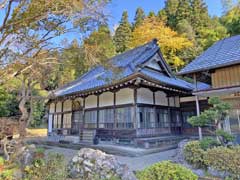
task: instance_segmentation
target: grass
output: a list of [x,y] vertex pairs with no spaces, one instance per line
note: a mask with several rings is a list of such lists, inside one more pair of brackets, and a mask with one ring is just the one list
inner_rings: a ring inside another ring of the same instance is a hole
[[27,129],[27,136],[30,137],[42,137],[47,136],[47,129],[45,128],[41,129]]

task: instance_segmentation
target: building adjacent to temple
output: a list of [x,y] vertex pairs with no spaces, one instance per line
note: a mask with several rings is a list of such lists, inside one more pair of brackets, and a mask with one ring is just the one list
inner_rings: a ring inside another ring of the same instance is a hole
[[[225,130],[231,133],[238,134],[240,133],[240,35],[226,38],[217,42],[199,56],[179,72],[179,75],[189,76],[196,80],[200,80],[210,84],[209,88],[204,89],[200,89],[197,85],[192,93],[197,97],[197,104],[199,103],[199,99],[205,99],[214,96],[220,97],[222,100],[227,102],[231,104],[232,108],[227,118],[222,125]],[[188,102],[194,104],[193,102]],[[199,106],[201,107],[201,103]]]

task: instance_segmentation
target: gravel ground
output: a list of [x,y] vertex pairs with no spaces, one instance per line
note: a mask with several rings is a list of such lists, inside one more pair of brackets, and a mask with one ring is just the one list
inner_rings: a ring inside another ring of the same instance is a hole
[[[140,170],[155,163],[165,160],[172,160],[172,157],[175,155],[176,151],[177,150],[170,150],[166,151],[152,154],[144,155],[139,157],[135,157],[117,156],[117,157],[120,162],[124,164],[127,164],[129,168],[133,171],[136,170]],[[51,152],[59,153],[64,155],[67,162],[71,160],[73,156],[77,153],[77,150],[68,149],[66,148],[52,147],[48,146],[47,148],[46,146],[46,154],[50,153]]]

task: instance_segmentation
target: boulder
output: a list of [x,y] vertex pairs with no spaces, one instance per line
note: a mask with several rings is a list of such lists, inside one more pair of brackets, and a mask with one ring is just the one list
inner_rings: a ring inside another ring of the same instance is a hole
[[126,165],[120,164],[115,156],[111,155],[109,155],[99,150],[96,150],[88,148],[83,148],[75,155],[69,163],[68,168],[69,173],[71,178],[78,179],[92,180],[95,179],[110,179],[114,177],[123,180],[136,180],[136,178],[133,173]]

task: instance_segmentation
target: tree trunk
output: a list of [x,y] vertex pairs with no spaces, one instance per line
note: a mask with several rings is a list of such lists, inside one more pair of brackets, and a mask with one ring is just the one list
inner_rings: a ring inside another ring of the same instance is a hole
[[22,138],[26,137],[26,131],[27,123],[29,115],[28,111],[26,107],[26,101],[27,103],[26,97],[22,97],[22,98],[19,104],[19,108],[22,114],[19,120],[19,130],[20,138]]

